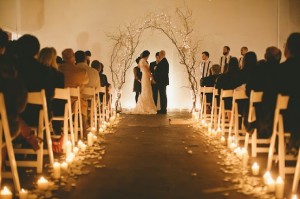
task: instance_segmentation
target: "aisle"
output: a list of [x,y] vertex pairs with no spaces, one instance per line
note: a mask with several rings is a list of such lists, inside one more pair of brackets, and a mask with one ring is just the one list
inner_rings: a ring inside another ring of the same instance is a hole
[[213,199],[226,198],[252,198],[240,193],[238,193],[229,182],[224,181],[225,175],[220,168],[221,166],[217,164],[219,153],[217,152],[212,153],[208,151],[207,141],[201,132],[196,131],[189,123],[191,122],[191,115],[186,112],[176,112],[165,115],[140,116],[136,115],[121,115],[122,118],[115,133],[105,135],[105,155],[103,156],[102,163],[105,167],[97,169],[89,174],[79,178],[75,189],[68,193],[64,198],[113,199],[164,199],[185,198],[189,199],[198,198]]

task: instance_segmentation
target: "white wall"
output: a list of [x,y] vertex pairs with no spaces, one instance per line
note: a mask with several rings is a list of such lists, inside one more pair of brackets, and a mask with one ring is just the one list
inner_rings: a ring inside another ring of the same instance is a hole
[[[201,57],[201,52],[205,50],[210,51],[212,62],[218,62],[223,46],[227,45],[231,47],[231,55],[240,56],[240,46],[246,46],[257,53],[259,59],[263,58],[264,50],[270,45],[282,47],[289,33],[295,31],[300,31],[300,16],[297,9],[300,5],[300,1],[294,0],[188,0],[121,0],[4,0],[0,0],[0,26],[6,29],[20,33],[30,33],[35,35],[39,38],[42,47],[53,46],[60,52],[65,48],[70,47],[74,49],[91,50],[93,59],[98,59],[106,66],[105,73],[110,77],[108,66],[111,46],[106,33],[115,31],[120,25],[145,16],[147,13],[164,11],[173,17],[176,8],[186,6],[192,9],[195,24],[194,28],[200,40],[199,61]],[[189,108],[191,104],[191,96],[188,87],[187,75],[183,66],[178,63],[176,50],[165,36],[156,31],[147,31],[143,36],[138,55],[142,50],[147,49],[152,53],[150,61],[153,61],[155,52],[165,48],[170,65],[170,84],[168,88],[169,96],[169,108]],[[133,80],[132,70],[130,70],[123,91],[122,104],[124,108],[135,104],[132,90]]]

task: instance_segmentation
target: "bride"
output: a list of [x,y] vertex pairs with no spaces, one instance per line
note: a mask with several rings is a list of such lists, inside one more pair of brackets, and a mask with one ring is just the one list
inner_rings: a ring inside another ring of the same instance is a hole
[[152,75],[149,69],[149,65],[147,61],[148,57],[149,57],[150,53],[147,49],[141,54],[141,58],[138,64],[142,73],[141,86],[141,93],[138,99],[136,106],[133,111],[134,114],[157,114],[157,109],[154,103],[152,93],[151,83],[151,79],[153,79]]

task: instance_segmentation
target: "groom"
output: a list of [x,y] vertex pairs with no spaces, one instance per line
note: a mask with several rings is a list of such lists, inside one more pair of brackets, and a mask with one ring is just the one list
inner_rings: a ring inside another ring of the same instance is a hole
[[158,89],[160,96],[160,105],[161,109],[156,113],[161,114],[166,114],[167,112],[167,103],[166,86],[169,85],[169,64],[165,56],[165,51],[163,50],[162,49],[159,53],[159,58],[160,60],[158,64],[157,65],[156,70],[154,75],[154,79]]

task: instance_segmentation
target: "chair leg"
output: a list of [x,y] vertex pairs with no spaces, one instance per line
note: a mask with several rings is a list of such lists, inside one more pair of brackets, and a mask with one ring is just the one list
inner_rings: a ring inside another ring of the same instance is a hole
[[292,194],[296,194],[297,192],[299,182],[300,174],[300,148],[298,151],[298,155],[296,167],[294,176],[293,180],[292,189]]
[[252,152],[251,150],[252,157],[257,157],[257,130],[255,129],[252,135],[252,141],[251,146]]
[[270,171],[272,167],[272,163],[274,154],[275,145],[277,133],[274,131],[271,137],[269,150],[268,159],[267,166],[267,170]]

